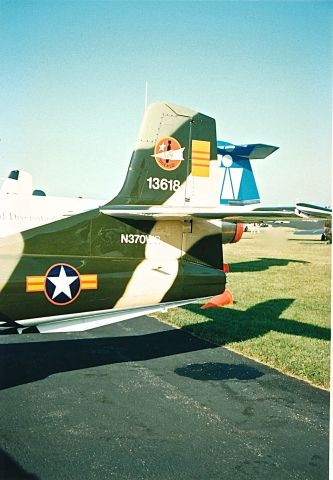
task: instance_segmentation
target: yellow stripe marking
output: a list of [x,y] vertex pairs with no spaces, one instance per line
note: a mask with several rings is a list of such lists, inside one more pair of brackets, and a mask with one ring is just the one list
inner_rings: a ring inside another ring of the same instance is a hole
[[44,276],[27,276],[26,279],[27,283],[31,284],[42,283],[44,282]]
[[97,274],[84,274],[86,275],[81,275],[80,277],[82,282],[86,282],[84,281],[91,282],[97,282]]
[[26,292],[37,292],[44,291],[44,276],[27,276],[26,279]]
[[43,292],[44,290],[44,284],[42,285],[30,285],[26,287],[26,291],[27,293],[36,292]]
[[209,177],[210,171],[210,142],[208,141],[192,140],[192,175],[195,176],[205,177]]
[[210,175],[209,168],[207,167],[198,166],[194,166],[192,169],[192,174],[193,176],[202,177],[209,177]]
[[210,153],[210,142],[208,141],[192,140],[192,151],[197,151],[206,152]]
[[88,274],[86,275],[82,275],[80,276],[81,282],[81,288],[85,290],[86,289],[96,289],[98,288],[97,284],[97,274]]
[[204,167],[209,170],[209,165],[207,165],[203,163],[192,163],[192,166],[199,167],[197,166]]
[[205,159],[210,160],[210,155],[209,153],[199,152],[192,152],[192,159],[197,158],[201,159]]
[[85,283],[81,285],[81,289],[84,290],[93,289],[97,289],[97,284],[95,283]]

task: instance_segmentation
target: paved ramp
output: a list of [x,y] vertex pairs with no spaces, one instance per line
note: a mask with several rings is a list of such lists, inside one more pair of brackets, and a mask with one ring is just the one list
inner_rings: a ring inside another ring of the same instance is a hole
[[0,338],[1,378],[2,389],[0,393],[2,419],[0,424],[3,478],[17,478],[49,480],[102,479],[156,480],[163,479],[215,480],[242,479],[251,480],[328,479],[328,438],[329,394],[228,351],[147,317],[136,319],[88,332],[68,334],[5,336]]

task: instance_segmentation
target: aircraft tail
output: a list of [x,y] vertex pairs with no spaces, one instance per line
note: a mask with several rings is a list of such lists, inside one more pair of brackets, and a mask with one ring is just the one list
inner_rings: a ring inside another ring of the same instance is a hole
[[28,173],[22,170],[13,170],[4,181],[0,189],[0,194],[15,194],[32,195],[32,176]]
[[190,186],[189,179],[193,176],[209,179],[211,162],[217,159],[216,127],[214,119],[184,107],[161,103],[156,103],[149,106],[146,110],[124,184],[119,194],[109,203],[120,205],[159,205],[164,204],[182,206],[189,203],[193,195]]
[[278,147],[261,144],[235,145],[222,141],[217,141],[217,147],[218,157],[220,164],[221,177],[222,179],[221,184],[220,205],[245,205],[259,203],[260,197],[256,183],[250,160],[253,159],[260,159],[265,158],[279,148]]
[[236,145],[216,140],[216,127],[214,119],[190,109],[170,104],[156,103],[149,106],[145,113],[124,184],[119,194],[108,205],[153,205],[215,207],[226,204],[233,205],[243,205],[260,202],[259,195],[250,162],[253,158],[264,158],[278,148],[264,144]]

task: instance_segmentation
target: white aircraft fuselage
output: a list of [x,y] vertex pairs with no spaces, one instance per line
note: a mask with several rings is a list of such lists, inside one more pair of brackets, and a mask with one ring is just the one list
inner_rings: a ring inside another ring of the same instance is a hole
[[70,216],[100,207],[106,202],[103,200],[78,198],[26,195],[22,194],[0,193],[0,237],[3,237],[61,219]]

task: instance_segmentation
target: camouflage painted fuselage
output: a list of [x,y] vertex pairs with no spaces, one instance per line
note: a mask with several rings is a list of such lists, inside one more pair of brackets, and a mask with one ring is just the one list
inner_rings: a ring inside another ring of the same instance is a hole
[[[0,274],[0,306],[1,320],[8,325],[17,320],[34,319],[24,325],[38,324],[37,318],[71,313],[154,304],[214,295],[223,291],[225,286],[225,274],[217,268],[222,266],[221,230],[205,221],[199,219],[189,223],[180,222],[144,222],[124,221],[108,217],[95,210],[0,240],[0,260],[2,268]],[[69,286],[70,295],[60,301],[58,297],[52,298],[52,290],[47,288],[47,273],[54,265],[67,265],[78,271],[80,286],[73,284]],[[218,258],[211,257],[209,266],[209,251],[216,255],[216,244],[221,252]],[[84,280],[93,276],[94,280],[90,283]]]

